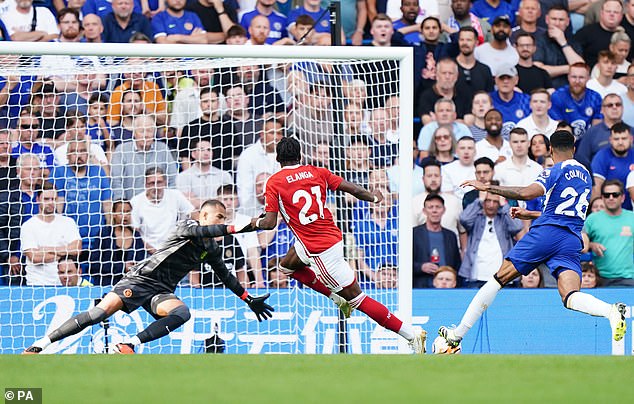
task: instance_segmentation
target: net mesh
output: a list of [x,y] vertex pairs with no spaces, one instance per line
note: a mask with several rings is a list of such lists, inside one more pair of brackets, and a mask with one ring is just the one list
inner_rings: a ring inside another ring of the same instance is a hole
[[[286,134],[300,139],[306,163],[326,167],[350,181],[383,191],[385,202],[371,206],[340,194],[328,195],[327,203],[344,235],[345,253],[364,291],[398,313],[398,211],[399,73],[397,60],[295,60],[239,58],[99,57],[2,55],[0,61],[0,113],[2,173],[0,235],[3,268],[0,291],[1,352],[17,353],[76,313],[92,307],[133,264],[142,261],[160,246],[179,219],[194,217],[204,200],[217,198],[227,206],[227,224],[243,225],[262,212],[265,179],[280,168],[273,155],[275,142],[265,129],[272,118],[281,122]],[[175,293],[192,309],[192,320],[168,336],[142,346],[141,353],[193,353],[220,350],[231,353],[332,353],[344,350],[355,353],[397,352],[397,336],[381,328],[360,312],[344,323],[332,301],[288,278],[277,269],[277,263],[295,240],[288,227],[281,220],[276,230],[229,236],[220,241],[226,264],[252,294],[270,293],[276,311],[273,320],[259,324],[244,303],[224,288],[207,264],[195,269],[181,281]],[[144,329],[152,319],[143,309],[129,314],[118,312],[108,323],[96,325],[50,346],[46,352],[87,353],[112,351],[111,345]],[[55,202],[36,197],[46,181],[54,184],[58,191]],[[53,221],[42,221],[38,215],[54,210],[59,214]]]

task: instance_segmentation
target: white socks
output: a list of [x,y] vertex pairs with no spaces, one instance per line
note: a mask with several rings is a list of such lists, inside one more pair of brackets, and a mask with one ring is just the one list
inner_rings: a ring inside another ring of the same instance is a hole
[[407,323],[403,322],[401,327],[398,333],[400,335],[409,341],[412,341],[415,337],[416,334],[414,329],[412,325]]
[[612,307],[612,305],[602,301],[589,294],[582,292],[574,292],[568,296],[566,303],[566,307],[572,310],[581,312],[595,316],[605,317],[608,318]]
[[480,318],[485,310],[491,305],[497,294],[501,290],[501,286],[499,282],[493,278],[485,283],[476,294],[468,307],[460,323],[456,328],[454,332],[457,337],[462,338]]

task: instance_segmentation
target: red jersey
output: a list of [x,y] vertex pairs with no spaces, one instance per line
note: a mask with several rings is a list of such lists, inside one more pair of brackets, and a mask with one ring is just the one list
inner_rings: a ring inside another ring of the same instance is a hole
[[288,225],[298,240],[310,254],[318,254],[328,249],[342,240],[342,233],[335,224],[331,213],[325,206],[327,190],[336,190],[344,179],[326,169],[308,165],[284,166],[280,171],[270,177],[266,183],[265,206],[265,212],[280,212]]

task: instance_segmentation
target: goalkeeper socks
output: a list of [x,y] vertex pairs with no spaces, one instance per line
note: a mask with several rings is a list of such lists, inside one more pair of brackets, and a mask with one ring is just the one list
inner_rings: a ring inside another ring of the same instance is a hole
[[150,325],[145,329],[136,335],[141,343],[149,342],[167,335],[172,331],[176,329],[190,319],[191,315],[188,307],[184,305],[179,305],[168,313],[165,317],[159,319],[150,324]]
[[349,301],[352,307],[361,311],[367,315],[384,328],[388,329],[403,336],[409,340],[413,338],[413,330],[409,336],[401,335],[401,331],[408,333],[407,328],[403,329],[403,323],[381,303],[369,297],[362,292],[360,295]]
[[565,307],[571,310],[582,312],[594,316],[608,317],[613,306],[589,294],[580,291],[576,291],[569,294],[566,298],[564,302]]
[[109,317],[104,310],[98,307],[94,307],[86,312],[81,313],[68,320],[55,330],[49,334],[50,341],[55,342],[68,336],[73,335],[81,331],[87,327],[98,323]]
[[140,345],[141,343],[141,341],[138,336],[134,336],[123,343],[129,344],[135,346]]
[[502,287],[496,279],[491,279],[483,285],[474,297],[467,309],[460,323],[455,330],[455,335],[460,338],[464,336],[480,318],[485,310],[489,307]]
[[32,346],[42,348],[40,349],[44,349],[52,343],[49,337],[47,336],[46,336],[42,338],[33,343]]
[[332,294],[331,290],[327,287],[317,278],[315,273],[307,267],[302,268],[294,271],[289,275],[303,284],[320,293],[328,297]]

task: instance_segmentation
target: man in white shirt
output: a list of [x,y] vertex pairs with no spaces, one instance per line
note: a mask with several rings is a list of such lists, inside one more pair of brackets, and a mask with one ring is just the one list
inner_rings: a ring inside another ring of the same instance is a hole
[[237,175],[236,182],[238,190],[240,208],[240,212],[251,217],[259,215],[261,212],[256,210],[258,205],[256,200],[255,181],[257,174],[265,171],[273,173],[279,170],[280,166],[276,159],[275,147],[277,143],[283,136],[283,128],[281,123],[274,118],[270,118],[265,121],[263,128],[260,134],[260,139],[243,151],[239,158],[237,166]]
[[59,29],[56,21],[51,11],[44,7],[33,7],[33,0],[17,0],[15,7],[10,8],[1,18],[10,36],[12,41],[43,42],[48,42],[58,37],[59,33]]
[[532,91],[530,101],[531,114],[517,123],[516,127],[525,129],[528,132],[529,140],[536,134],[542,134],[549,138],[552,133],[556,130],[558,122],[549,116],[548,112],[552,105],[550,94],[546,89],[540,88]]
[[475,140],[471,137],[463,137],[458,142],[456,148],[456,153],[458,160],[442,166],[442,191],[452,193],[461,200],[464,195],[465,189],[459,186],[465,181],[471,179],[475,179],[475,169],[474,165],[475,151]]
[[194,208],[181,191],[173,189],[167,189],[167,179],[163,170],[159,167],[150,167],[145,174],[145,191],[140,193],[131,199],[133,227],[137,228],[146,246],[146,250],[152,254],[159,248],[173,230],[176,223],[189,217]]
[[194,161],[190,168],[178,174],[176,181],[176,188],[184,194],[196,209],[199,209],[206,200],[216,198],[218,187],[233,183],[232,177],[230,173],[213,166],[211,158],[212,157],[211,144],[209,140],[200,140],[190,154]]
[[509,39],[511,32],[511,23],[509,17],[505,15],[497,16],[493,21],[492,28],[493,39],[489,42],[483,44],[475,48],[475,56],[476,60],[488,66],[493,74],[497,75],[496,70],[499,65],[510,65],[514,66],[518,64],[519,57],[515,48],[510,43]]
[[623,84],[615,80],[614,77],[617,68],[615,56],[610,50],[603,50],[598,53],[597,65],[599,72],[599,77],[590,79],[586,84],[586,88],[591,89],[599,93],[603,99],[609,93],[619,94],[623,94],[627,92],[627,87]]
[[66,131],[60,137],[58,140],[62,142],[54,151],[54,163],[58,166],[68,165],[68,147],[70,142],[85,140],[89,146],[89,159],[92,164],[98,164],[108,171],[108,160],[104,151],[100,145],[90,141],[86,131],[86,118],[82,116],[70,116],[65,119]]
[[501,186],[527,186],[535,180],[543,170],[542,166],[536,162],[528,158],[529,140],[526,130],[519,128],[514,128],[510,133],[510,145],[512,152],[511,158],[496,165],[494,178],[499,181]]
[[78,257],[82,250],[82,244],[78,226],[73,219],[56,213],[57,197],[57,191],[50,182],[44,182],[42,188],[37,197],[39,213],[24,223],[21,228],[20,240],[22,252],[26,259],[26,277],[27,285],[62,285],[58,276],[58,261],[69,256]]
[[501,112],[496,109],[491,109],[485,114],[484,121],[487,134],[484,139],[481,140],[476,143],[476,159],[487,157],[496,164],[505,160],[511,156],[512,152],[508,143],[502,136],[502,130],[503,120]]

